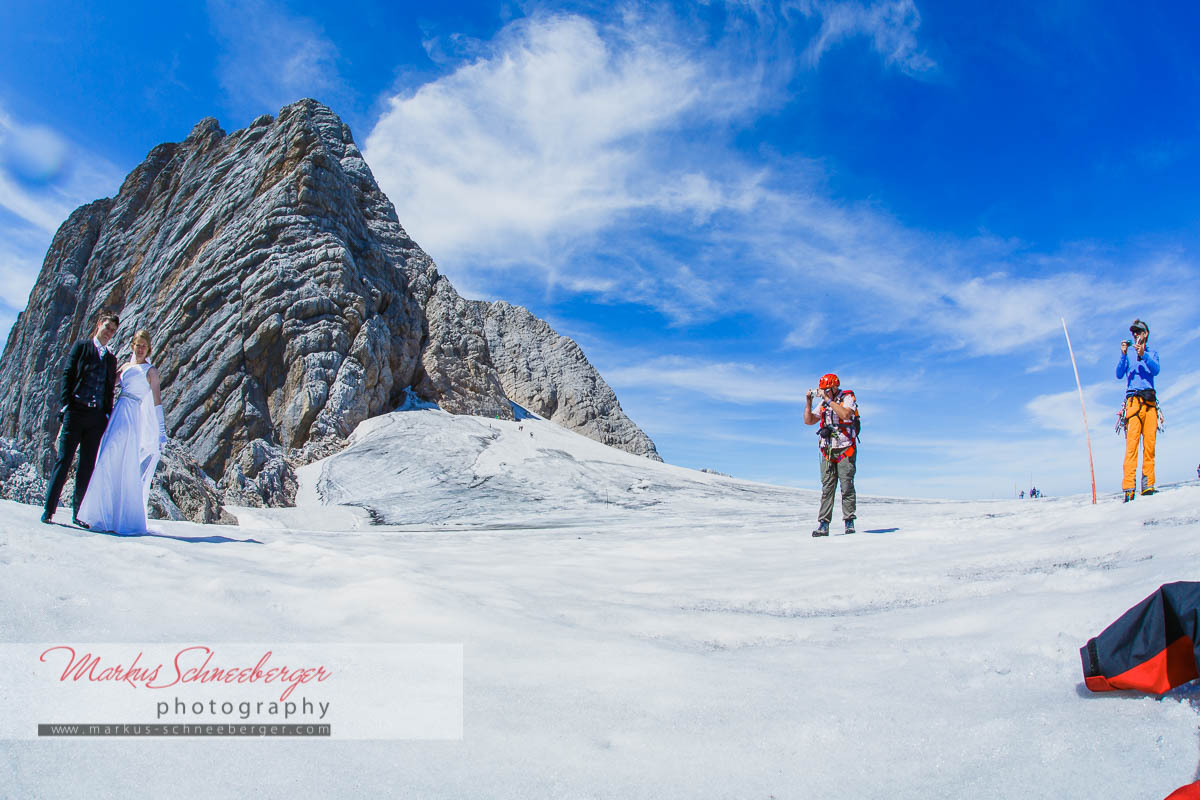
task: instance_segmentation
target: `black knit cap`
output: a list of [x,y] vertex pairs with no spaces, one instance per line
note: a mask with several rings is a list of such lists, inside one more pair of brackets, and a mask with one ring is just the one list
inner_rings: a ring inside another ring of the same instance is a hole
[[1149,328],[1147,323],[1139,319],[1135,319],[1129,329],[1131,333],[1136,333],[1143,330],[1148,336],[1149,332]]

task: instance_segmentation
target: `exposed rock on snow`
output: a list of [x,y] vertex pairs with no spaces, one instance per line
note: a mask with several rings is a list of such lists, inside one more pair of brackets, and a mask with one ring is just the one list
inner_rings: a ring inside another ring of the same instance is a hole
[[236,519],[223,509],[221,496],[211,478],[207,476],[185,448],[177,442],[169,441],[164,447],[151,491],[149,513],[152,518],[180,520],[184,519],[198,522],[222,524],[236,524]]
[[31,455],[16,442],[7,438],[0,438],[0,497],[28,504],[40,504],[45,500],[47,481],[39,476]]
[[231,462],[223,480],[225,497],[228,502],[238,505],[258,507],[289,506],[294,503],[296,492],[296,477],[293,467],[284,456],[280,448],[262,439],[257,439],[241,450],[235,460]]
[[[305,99],[228,136],[211,117],[200,122],[183,142],[160,145],[127,177],[118,195],[77,209],[56,233],[26,309],[11,331],[0,369],[0,435],[15,438],[43,475],[50,467],[63,362],[73,340],[89,335],[98,311],[118,309],[123,321],[114,342],[124,356],[132,333],[143,326],[155,336],[152,358],[161,372],[168,433],[186,447],[209,477],[220,481],[232,502],[286,505],[295,494],[289,466],[335,450],[360,421],[397,407],[408,387],[449,412],[513,419],[512,401],[607,444],[657,459],[653,443],[621,410],[611,390],[575,345],[523,309],[464,300],[407,235],[342,121],[328,107]],[[186,480],[185,470],[172,473],[175,486]]]
[[[221,498],[212,480],[207,477],[187,451],[178,443],[169,441],[163,450],[149,502],[149,516],[156,519],[188,520],[207,523],[234,524],[236,519],[223,510]],[[0,438],[0,497],[32,505],[41,505],[45,499],[48,480],[38,475],[34,458],[11,439]],[[68,475],[60,502],[68,507],[72,504],[74,489],[74,468]]]

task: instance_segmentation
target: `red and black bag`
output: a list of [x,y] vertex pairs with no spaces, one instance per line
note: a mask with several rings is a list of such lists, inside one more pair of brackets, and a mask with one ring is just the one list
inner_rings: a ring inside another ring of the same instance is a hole
[[1197,666],[1200,652],[1200,582],[1176,582],[1162,585],[1158,590],[1122,615],[1097,636],[1089,640],[1080,650],[1086,686],[1093,691],[1138,690],[1159,695],[1200,676]]

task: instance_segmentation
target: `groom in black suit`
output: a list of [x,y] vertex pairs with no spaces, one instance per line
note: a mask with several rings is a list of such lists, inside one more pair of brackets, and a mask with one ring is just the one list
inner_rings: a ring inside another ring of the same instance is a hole
[[77,449],[80,456],[76,473],[73,503],[73,523],[86,528],[76,517],[93,472],[101,439],[112,411],[117,371],[116,355],[107,347],[119,325],[117,314],[105,312],[99,316],[93,338],[79,341],[72,347],[64,373],[59,415],[62,425],[57,444],[57,458],[49,485],[41,522],[51,522]]

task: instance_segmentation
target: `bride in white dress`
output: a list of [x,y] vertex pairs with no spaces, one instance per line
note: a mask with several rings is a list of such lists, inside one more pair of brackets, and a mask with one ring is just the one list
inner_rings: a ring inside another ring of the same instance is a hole
[[132,339],[133,359],[119,368],[120,391],[101,442],[94,471],[78,513],[78,518],[91,529],[126,534],[147,532],[147,506],[151,483],[162,445],[167,440],[160,394],[159,372],[148,360],[151,344],[149,332],[140,329]]

